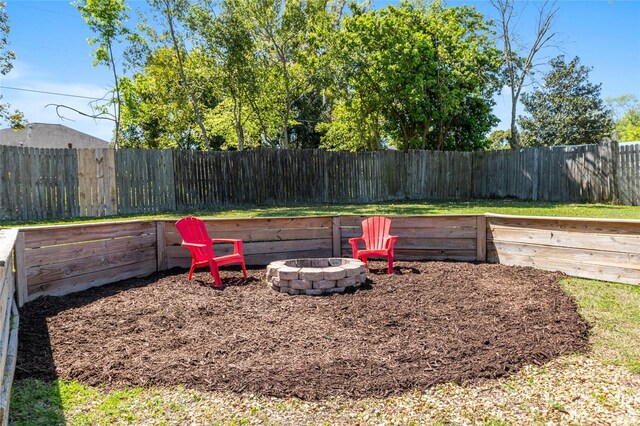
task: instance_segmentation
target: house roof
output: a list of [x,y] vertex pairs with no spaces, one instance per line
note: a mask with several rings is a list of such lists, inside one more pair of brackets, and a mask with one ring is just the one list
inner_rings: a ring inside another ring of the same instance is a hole
[[25,128],[20,130],[6,129],[0,129],[0,145],[21,146],[39,148],[109,148],[109,142],[85,133],[76,130],[60,124],[40,123],[28,123]]

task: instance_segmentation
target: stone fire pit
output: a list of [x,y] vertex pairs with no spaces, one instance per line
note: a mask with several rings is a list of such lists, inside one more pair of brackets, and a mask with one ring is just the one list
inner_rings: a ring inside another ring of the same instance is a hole
[[274,290],[291,294],[319,295],[330,293],[341,293],[350,287],[357,287],[366,281],[366,267],[362,261],[348,258],[322,258],[318,259],[294,259],[271,262],[267,267],[267,282]]

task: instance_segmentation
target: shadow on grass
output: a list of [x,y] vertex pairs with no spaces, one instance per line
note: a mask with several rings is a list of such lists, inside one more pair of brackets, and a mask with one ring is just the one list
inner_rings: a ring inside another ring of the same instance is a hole
[[[57,374],[47,323],[48,319],[63,311],[81,307],[130,289],[145,286],[157,280],[159,272],[146,277],[107,285],[68,295],[63,298],[49,296],[38,299],[36,303],[29,303],[20,309],[20,324],[15,378],[12,388],[10,408],[10,423],[14,425],[66,425],[65,412],[66,406],[72,401],[77,402],[87,398],[91,390],[75,382],[61,381]],[[184,269],[174,269],[162,272],[162,276],[184,274]],[[38,340],[38,344],[30,344],[35,336]]]

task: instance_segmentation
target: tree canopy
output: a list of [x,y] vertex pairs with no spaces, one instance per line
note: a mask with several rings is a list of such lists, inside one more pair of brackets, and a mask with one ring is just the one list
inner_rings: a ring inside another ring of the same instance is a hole
[[618,138],[621,142],[636,141],[640,141],[640,100],[634,95],[627,94],[614,98],[606,99],[611,106],[614,112],[615,123],[615,128]]
[[551,69],[544,77],[542,85],[530,93],[523,95],[522,100],[527,116],[521,116],[519,122],[522,129],[522,143],[527,146],[542,146],[598,143],[612,134],[613,122],[611,111],[601,97],[601,84],[594,84],[589,81],[590,69],[580,64],[580,59],[576,57],[567,63],[562,55],[550,60]]
[[[5,9],[5,2],[0,1],[0,75],[5,75],[11,71],[15,57],[15,53],[8,48],[9,42],[8,36],[10,31],[9,23],[9,19]],[[10,104],[0,102],[0,120],[8,123],[13,128],[18,129],[24,127],[24,116],[20,111],[16,110],[12,111]],[[2,96],[0,93],[0,101],[2,100]]]
[[346,14],[344,0],[306,0],[148,0],[151,12],[136,29],[125,27],[127,7],[123,0],[79,0],[75,3],[96,35],[96,61],[115,68],[113,43],[126,35],[125,58],[130,73],[116,78],[117,131],[121,146],[157,148],[242,149],[262,147],[301,148],[322,148],[340,150],[410,149],[471,150],[487,146],[486,135],[498,119],[492,114],[493,96],[501,86],[501,54],[494,44],[491,23],[473,8],[465,6],[447,7],[441,2],[406,1],[377,10],[353,3]]
[[[505,137],[513,145],[520,130],[525,145],[597,142],[611,131],[612,119],[600,99],[600,86],[588,83],[588,69],[574,60],[567,64],[562,57],[554,59],[542,87],[521,96],[527,115],[518,119],[521,129],[486,137],[498,121],[493,112],[495,94],[511,80],[519,96],[522,82],[531,70],[533,57],[553,35],[548,29],[557,10],[554,0],[541,10],[541,19],[547,31],[542,31],[528,58],[522,58],[512,49],[514,40],[508,21],[495,24],[470,6],[448,6],[441,0],[402,0],[399,4],[373,10],[368,3],[350,3],[346,11],[345,0],[148,0],[151,12],[136,29],[126,27],[126,0],[77,0],[76,4],[95,33],[96,59],[114,69],[116,100],[117,134],[122,146],[145,148],[177,148],[239,150],[261,148],[319,148],[350,151],[388,149],[472,150],[504,147]],[[127,75],[116,76],[113,43],[125,37],[127,45],[122,60],[129,66]],[[634,135],[637,111],[630,109],[627,117],[618,121],[619,134]],[[511,17],[513,2],[497,0],[493,4],[506,6],[505,18]],[[507,42],[501,51],[495,42],[500,39]]]

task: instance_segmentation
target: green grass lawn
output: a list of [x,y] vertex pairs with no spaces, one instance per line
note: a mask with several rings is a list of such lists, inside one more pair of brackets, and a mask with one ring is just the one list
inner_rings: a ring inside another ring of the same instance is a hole
[[189,214],[201,217],[218,218],[262,217],[282,217],[350,214],[375,215],[425,215],[448,214],[480,214],[489,213],[514,215],[603,218],[618,219],[640,219],[640,206],[623,206],[608,204],[568,204],[543,202],[508,200],[475,200],[465,201],[437,200],[420,202],[390,202],[370,204],[348,204],[304,205],[284,207],[243,207],[197,211],[175,212],[147,215],[112,216],[98,219],[94,218],[78,218],[65,220],[28,222],[0,221],[0,226],[40,225],[121,220],[167,218],[176,218]]
[[[10,412],[14,425],[195,424],[409,424],[533,424],[581,424],[594,422],[600,424],[632,424],[615,416],[631,411],[621,401],[640,403],[640,287],[567,277],[561,284],[564,290],[575,298],[581,313],[592,325],[591,335],[592,351],[587,355],[572,355],[539,367],[528,367],[512,376],[475,386],[465,387],[452,384],[437,386],[431,390],[410,392],[403,396],[385,399],[356,401],[340,399],[320,402],[306,402],[294,399],[265,398],[253,395],[218,394],[194,391],[180,387],[169,389],[125,389],[109,392],[70,381],[61,380],[50,382],[30,379],[14,382]],[[568,422],[567,414],[576,409],[582,421]]]

